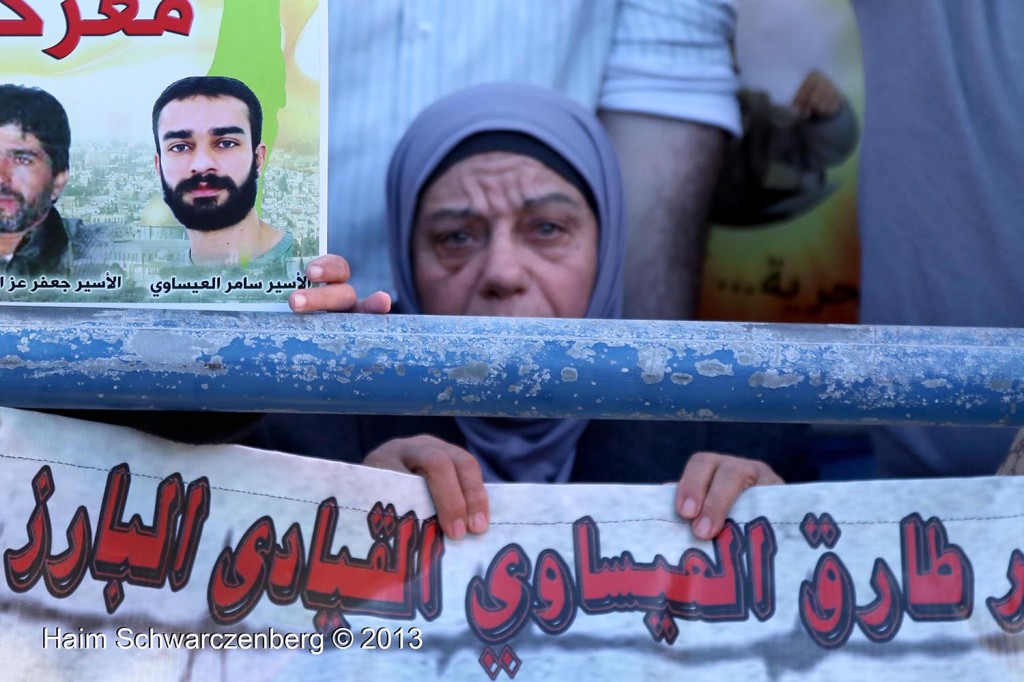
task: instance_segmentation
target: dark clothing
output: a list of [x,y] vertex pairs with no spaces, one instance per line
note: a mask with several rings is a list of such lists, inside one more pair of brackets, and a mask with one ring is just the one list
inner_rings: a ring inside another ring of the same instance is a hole
[[11,258],[6,264],[0,264],[0,272],[24,278],[58,275],[64,277],[70,277],[73,256],[71,245],[71,235],[74,225],[63,220],[56,209],[52,208],[44,221],[39,225],[21,242]]
[[[662,483],[678,479],[690,455],[695,451],[708,450],[758,459],[766,462],[788,482],[810,481],[815,474],[809,455],[811,430],[805,425],[625,420],[591,420],[578,443],[570,482],[641,483]],[[241,443],[250,446],[359,464],[369,452],[390,439],[428,434],[465,448],[465,440],[454,419],[449,417],[412,417],[303,414],[270,414]]]
[[92,276],[114,269],[107,256],[109,241],[106,225],[87,225],[77,219],[63,219],[55,207],[50,210],[45,220],[23,239],[8,262],[0,264],[0,274],[26,279],[42,277],[59,277],[71,280],[85,276]]
[[255,427],[261,415],[257,413],[173,411],[107,410],[39,410],[67,417],[133,428],[152,435],[182,443],[197,445],[234,443],[246,437]]

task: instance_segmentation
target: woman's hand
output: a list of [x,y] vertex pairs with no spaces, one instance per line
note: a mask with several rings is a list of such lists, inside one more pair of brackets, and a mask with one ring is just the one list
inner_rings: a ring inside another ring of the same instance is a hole
[[354,288],[347,283],[351,273],[347,261],[339,255],[326,255],[311,261],[307,267],[307,278],[312,282],[324,284],[325,286],[303,289],[292,292],[289,299],[289,304],[292,310],[299,313],[322,312],[348,312],[382,314],[390,312],[392,298],[385,292],[379,291],[372,294],[363,300],[359,300]]
[[[425,478],[437,512],[439,524],[447,537],[460,539],[468,533],[481,534],[487,530],[489,523],[489,504],[479,465],[474,456],[464,449],[429,435],[420,435],[409,438],[393,439],[376,448],[363,461],[367,466],[421,475]],[[720,532],[731,507],[742,492],[751,486],[780,484],[785,483],[769,466],[760,461],[709,452],[698,452],[691,457],[678,484],[676,498],[676,508],[681,516],[691,521],[694,533],[698,538],[710,540]]]
[[439,523],[445,535],[453,539],[460,539],[468,533],[481,534],[487,530],[489,523],[489,505],[480,467],[474,456],[464,449],[429,435],[419,435],[414,437],[393,439],[383,444],[368,454],[363,463],[377,468],[421,475],[425,478],[436,509]]
[[732,506],[743,491],[753,486],[783,484],[783,480],[764,462],[711,452],[696,452],[688,461],[678,485],[676,496],[676,508],[681,517],[690,520],[695,536],[709,541],[719,533]]

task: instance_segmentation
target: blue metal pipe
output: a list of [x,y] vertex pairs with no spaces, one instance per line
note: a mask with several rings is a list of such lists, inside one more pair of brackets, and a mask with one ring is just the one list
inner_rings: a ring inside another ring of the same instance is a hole
[[1024,427],[1024,330],[720,323],[345,315],[177,310],[7,307],[0,310],[0,404],[25,408],[84,408],[469,415],[847,423],[925,423]]

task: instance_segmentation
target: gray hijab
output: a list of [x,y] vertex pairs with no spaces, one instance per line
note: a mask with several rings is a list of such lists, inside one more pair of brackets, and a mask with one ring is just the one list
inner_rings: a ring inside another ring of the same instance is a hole
[[[412,268],[410,246],[418,199],[433,171],[460,142],[477,133],[503,131],[526,134],[545,144],[576,169],[590,188],[596,203],[599,228],[598,268],[586,318],[619,318],[622,311],[625,240],[625,214],[620,173],[613,145],[594,114],[554,91],[520,84],[490,84],[469,88],[448,96],[429,106],[413,121],[393,152],[387,175],[387,220],[393,279],[404,312],[422,314]],[[456,418],[470,450],[479,460],[486,481],[565,482],[570,477],[577,443],[587,424],[586,420],[467,418]]]

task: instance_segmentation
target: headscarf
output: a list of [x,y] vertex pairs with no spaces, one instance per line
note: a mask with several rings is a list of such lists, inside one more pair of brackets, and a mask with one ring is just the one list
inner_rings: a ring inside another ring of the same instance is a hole
[[[411,124],[392,154],[387,177],[387,219],[390,253],[395,290],[405,313],[422,314],[411,261],[411,242],[419,197],[432,173],[463,140],[478,133],[504,131],[528,134],[554,151],[578,172],[589,186],[595,202],[599,233],[597,273],[586,313],[587,318],[619,318],[622,312],[625,245],[625,211],[621,178],[613,145],[595,115],[559,93],[523,84],[488,84],[465,89],[442,99],[427,107]],[[575,419],[512,419],[460,417],[456,420],[470,451],[477,457],[487,481],[566,482],[571,472],[576,445],[588,422]]]

